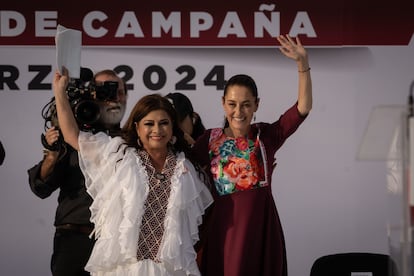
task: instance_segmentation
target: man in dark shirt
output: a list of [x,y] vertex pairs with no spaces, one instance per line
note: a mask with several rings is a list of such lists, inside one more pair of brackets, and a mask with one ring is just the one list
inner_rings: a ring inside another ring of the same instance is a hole
[[[74,149],[64,142],[57,127],[53,126],[46,131],[42,138],[45,147],[43,160],[28,170],[30,187],[34,194],[43,199],[48,197],[59,188],[58,205],[56,211],[54,224],[56,229],[54,237],[53,252],[51,260],[51,271],[54,276],[71,276],[90,275],[84,269],[91,253],[95,241],[91,235],[94,226],[90,221],[90,207],[92,199],[87,192],[84,183],[84,178],[79,167],[78,154]],[[120,134],[120,123],[125,112],[127,99],[126,86],[122,79],[112,70],[103,70],[94,76],[93,83],[96,88],[96,92],[92,97],[91,101],[84,101],[91,106],[85,108],[99,107],[94,111],[99,115],[90,122],[85,123],[80,115],[77,119],[81,129],[94,132],[104,131],[113,137]],[[90,116],[88,109],[84,116]]]

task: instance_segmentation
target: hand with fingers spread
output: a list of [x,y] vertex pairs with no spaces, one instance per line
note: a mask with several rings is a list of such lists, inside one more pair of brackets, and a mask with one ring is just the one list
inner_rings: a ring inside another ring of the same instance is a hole
[[301,115],[305,115],[309,113],[312,107],[312,86],[310,74],[310,69],[307,52],[297,36],[295,40],[288,35],[280,35],[277,39],[281,45],[279,49],[285,56],[292,59],[296,61],[298,69],[299,75],[298,103],[298,109]]
[[307,53],[300,40],[297,36],[295,40],[288,35],[281,35],[276,38],[277,39],[281,45],[280,50],[286,57],[293,59],[296,61],[305,60],[307,59]]

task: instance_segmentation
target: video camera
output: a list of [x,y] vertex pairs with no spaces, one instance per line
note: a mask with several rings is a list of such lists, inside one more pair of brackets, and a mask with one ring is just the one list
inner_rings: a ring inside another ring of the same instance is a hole
[[114,81],[107,81],[102,84],[104,85],[97,85],[92,81],[93,77],[93,74],[91,70],[86,68],[81,68],[80,79],[73,79],[69,81],[68,86],[66,90],[72,110],[76,119],[80,126],[80,127],[94,124],[100,118],[100,109],[96,101],[106,101],[110,100],[115,101],[117,98],[118,82]]
[[[80,71],[80,79],[70,79],[66,91],[71,108],[80,130],[87,131],[93,131],[93,129],[97,127],[96,124],[100,117],[100,107],[97,101],[117,101],[118,82],[114,81],[106,81],[101,85],[96,85],[93,81],[93,72],[88,68],[84,68],[82,67]],[[53,98],[42,108],[42,116],[45,120],[45,130],[51,126],[59,128],[56,109],[55,99]],[[58,140],[53,146],[48,145],[43,133],[40,140],[45,148],[54,151],[58,151],[63,141],[62,139]]]

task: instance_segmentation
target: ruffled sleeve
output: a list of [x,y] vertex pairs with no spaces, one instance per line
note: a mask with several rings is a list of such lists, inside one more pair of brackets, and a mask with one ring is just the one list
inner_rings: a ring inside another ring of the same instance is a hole
[[193,165],[180,154],[177,160],[177,169],[171,181],[172,187],[166,219],[166,229],[163,241],[160,259],[175,270],[182,270],[188,275],[199,275],[194,247],[195,243],[199,240],[198,227],[202,221],[202,217],[207,207],[214,201],[207,187],[200,179]]
[[92,272],[104,270],[110,271],[123,264],[136,261],[136,247],[130,244],[137,244],[138,237],[137,230],[143,214],[143,205],[148,192],[148,184],[145,169],[140,162],[132,148],[124,149],[121,138],[112,138],[102,133],[94,134],[82,133],[79,138],[80,149],[79,154],[79,164],[85,176],[85,184],[94,201],[90,207],[91,213],[91,220],[95,225],[94,233],[97,240],[88,263],[86,269]]
[[107,181],[102,180],[107,180],[113,175],[116,168],[117,161],[123,158],[123,152],[120,148],[122,144],[122,139],[119,137],[112,138],[104,133],[100,132],[94,135],[88,132],[80,132],[79,139],[79,145],[80,149],[79,152],[80,166],[85,177],[89,179],[88,184],[95,183],[94,187],[87,187],[93,199],[101,189],[105,188],[104,185]]

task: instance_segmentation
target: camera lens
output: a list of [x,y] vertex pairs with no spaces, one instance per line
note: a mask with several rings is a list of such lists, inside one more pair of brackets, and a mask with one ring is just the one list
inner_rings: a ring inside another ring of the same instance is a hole
[[74,113],[76,118],[78,122],[86,124],[92,124],[96,122],[99,119],[100,115],[100,109],[98,105],[92,101],[86,100],[82,101],[80,101],[74,108]]

